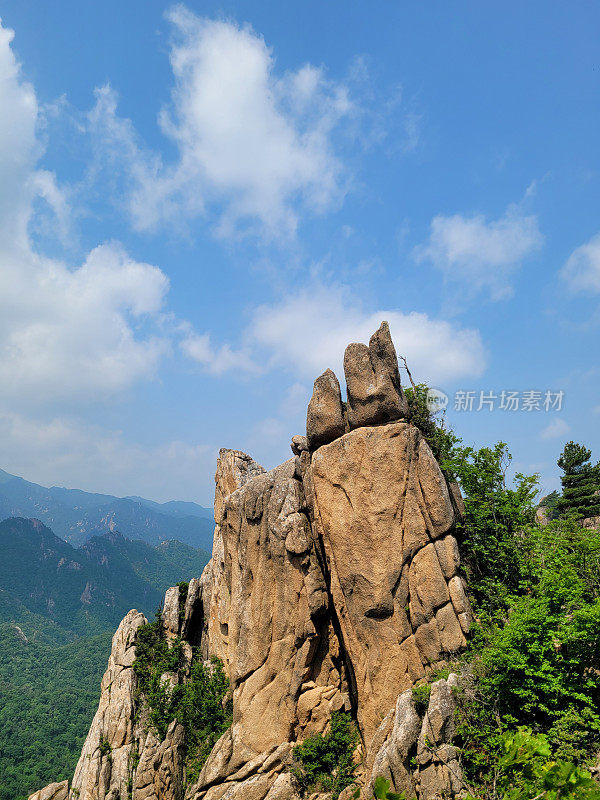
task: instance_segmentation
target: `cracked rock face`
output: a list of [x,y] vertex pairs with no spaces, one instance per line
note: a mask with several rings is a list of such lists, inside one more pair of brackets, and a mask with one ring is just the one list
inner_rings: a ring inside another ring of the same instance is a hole
[[181,606],[178,586],[166,591],[162,620],[168,640],[181,640],[188,671],[193,658],[220,657],[230,682],[234,722],[215,745],[194,785],[186,785],[184,730],[174,721],[161,742],[149,723],[148,710],[136,697],[135,636],[145,617],[130,611],[116,632],[99,706],[71,784],[52,784],[31,797],[35,800],[300,800],[290,773],[294,744],[326,728],[334,711],[351,711],[359,728],[364,759],[359,778],[362,799],[371,799],[374,779],[381,773],[395,789],[424,800],[459,795],[462,789],[456,749],[452,745],[455,676],[433,684],[426,716],[419,719],[410,689],[465,645],[471,617],[453,528],[462,511],[458,486],[449,487],[422,433],[406,420],[407,406],[400,384],[397,359],[386,322],[365,345],[349,345],[345,357],[348,403],[344,411],[338,380],[330,370],[317,379],[307,415],[307,437],[292,437],[293,458],[269,472],[240,450],[220,450],[215,479],[215,530],[212,558],[201,576],[190,581],[185,603]]
[[[443,655],[460,649],[466,643],[457,615],[464,610],[461,604],[455,612],[447,580],[453,580],[458,570],[458,553],[453,536],[447,535],[454,523],[454,514],[444,476],[418,429],[400,421],[386,426],[356,429],[313,454],[307,482],[313,507],[314,525],[324,545],[330,579],[331,593],[342,633],[343,645],[352,669],[359,722],[365,741],[369,740],[402,691],[424,676],[427,666],[438,662]],[[435,545],[442,541],[443,568]]]
[[382,722],[374,738],[367,762],[369,776],[366,795],[371,798],[376,777],[381,776],[390,781],[392,791],[405,792],[408,798],[417,797],[422,800],[460,796],[466,790],[457,756],[459,750],[451,745],[455,727],[454,714],[456,705],[453,692],[459,684],[456,674],[450,674],[447,680],[438,680],[432,684],[428,705],[421,719],[417,713],[410,689],[398,696],[395,707]]
[[209,652],[221,658],[230,677],[234,714],[230,751],[225,759],[210,758],[200,778],[199,787],[213,782],[214,761],[221,760],[219,775],[234,775],[243,764],[273,752],[277,747],[324,728],[334,704],[343,705],[341,693],[342,683],[339,661],[329,643],[330,629],[326,587],[313,544],[302,483],[295,476],[295,463],[292,459],[273,471],[256,476],[226,498],[216,537],[219,541],[218,562],[213,564],[213,581],[208,624]]

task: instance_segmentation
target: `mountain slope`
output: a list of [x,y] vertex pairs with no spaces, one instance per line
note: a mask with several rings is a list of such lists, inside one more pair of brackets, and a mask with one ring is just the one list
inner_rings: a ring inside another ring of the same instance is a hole
[[47,488],[0,470],[0,519],[10,517],[35,517],[51,528],[56,535],[75,545],[81,544],[92,536],[110,530],[117,530],[126,537],[140,539],[155,545],[165,540],[176,539],[194,547],[211,548],[213,528],[212,511],[196,504],[179,501],[172,501],[162,504],[140,498],[119,498],[113,496],[57,487]]
[[110,532],[94,536],[78,549],[64,541],[36,519],[10,518],[0,524],[0,800],[25,800],[31,791],[54,775],[66,778],[73,770],[99,694],[99,684],[110,648],[111,634],[119,620],[132,607],[151,617],[161,601],[166,587],[201,574],[210,554],[176,541],[163,542],[157,547]]
[[100,682],[110,650],[111,633],[107,632],[91,637],[82,638],[58,647],[23,639],[16,627],[0,623],[0,800],[23,800],[53,773],[65,778],[73,770],[89,724],[91,710],[98,703]]
[[[39,521],[20,518],[11,518],[0,522],[0,551],[3,556],[0,574],[0,619],[16,624],[25,624],[31,633],[40,631],[36,621],[42,618],[73,634],[88,635],[111,629],[130,608],[136,608],[151,615],[161,601],[164,590],[174,582],[189,579],[200,574],[210,554],[179,543],[164,543],[159,549],[140,541],[130,541],[114,531],[93,538],[77,549],[61,539]],[[51,635],[44,625],[44,636]]]

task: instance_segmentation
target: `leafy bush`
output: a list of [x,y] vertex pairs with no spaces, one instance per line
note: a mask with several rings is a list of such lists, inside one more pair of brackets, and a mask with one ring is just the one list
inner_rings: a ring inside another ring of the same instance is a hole
[[414,686],[412,689],[412,696],[415,706],[417,712],[420,717],[424,715],[428,707],[431,692],[431,688],[429,684],[420,684]]
[[408,405],[409,417],[411,423],[420,429],[436,458],[440,461],[449,458],[455,445],[459,441],[451,429],[446,427],[443,416],[439,419],[430,411],[427,402],[427,396],[429,388],[426,384],[422,383],[404,389]]
[[[182,672],[182,643],[178,639],[171,643],[166,639],[160,610],[153,622],[143,626],[138,630],[136,642],[136,659],[133,666],[137,679],[138,698],[146,701],[149,711],[149,717],[160,738],[164,739],[171,721],[176,720],[184,727],[185,735],[187,778],[190,782],[196,778],[215,743],[231,724],[232,716],[231,700],[226,700],[229,689],[229,681],[224,672],[222,662],[215,658],[207,665],[194,653],[189,677],[185,678]],[[168,678],[170,673],[175,679],[173,683]]]
[[[495,796],[507,800],[575,800],[600,800],[600,790],[588,771],[568,762],[551,760],[551,749],[545,736],[540,734],[534,735],[528,727],[521,727],[517,731],[506,733],[502,740],[500,756],[497,763],[495,786]],[[466,800],[475,800],[474,795],[468,795]]]
[[374,783],[374,797],[378,800],[405,800],[405,794],[404,792],[400,794],[390,791],[390,782],[381,776],[378,776]]
[[479,608],[493,612],[507,607],[509,595],[520,588],[520,565],[517,547],[520,531],[535,520],[533,500],[537,492],[537,476],[526,476],[517,472],[514,489],[506,485],[506,472],[511,460],[506,444],[500,441],[493,447],[484,447],[478,450],[470,447],[455,446],[448,457],[442,461],[443,470],[458,480],[465,496],[465,521],[458,528],[464,567],[472,596]]
[[518,586],[514,593],[505,592],[507,611],[499,615],[482,611],[472,633],[469,660],[474,680],[465,682],[459,701],[459,734],[465,769],[469,777],[481,787],[491,787],[496,779],[495,772],[506,732],[518,726],[530,726],[537,734],[544,733],[554,759],[579,765],[593,756],[600,745],[600,532],[583,529],[571,518],[552,522],[545,526],[529,525],[515,535],[513,547]]
[[294,748],[293,753],[295,764],[292,773],[302,794],[310,790],[319,789],[332,794],[332,800],[336,800],[342,790],[353,783],[356,766],[353,755],[359,737],[358,730],[347,713],[335,712],[331,717],[329,729],[325,734],[318,733],[308,738]]

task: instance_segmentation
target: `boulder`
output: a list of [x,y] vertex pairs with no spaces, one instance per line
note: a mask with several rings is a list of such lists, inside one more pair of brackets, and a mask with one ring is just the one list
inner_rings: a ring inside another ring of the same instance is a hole
[[264,468],[243,451],[221,448],[219,455],[215,479],[216,486],[214,508],[215,520],[218,524],[221,520],[224,502],[228,495],[256,476],[265,472]]
[[296,435],[292,437],[291,443],[291,447],[292,451],[296,456],[300,456],[302,452],[309,450],[308,440],[306,436]]
[[307,442],[309,450],[314,450],[323,445],[328,443],[344,434],[345,428],[340,387],[338,380],[332,370],[328,369],[315,380],[311,399],[308,406],[307,415]]
[[53,783],[49,785],[29,796],[29,800],[68,800],[68,794],[69,790],[68,781],[64,781],[59,783]]
[[382,322],[381,326],[372,336],[368,345],[354,343],[347,346],[344,357],[344,369],[347,386],[348,412],[348,420],[350,429],[366,426],[381,424],[408,417],[408,406],[401,387],[397,358],[387,322]]

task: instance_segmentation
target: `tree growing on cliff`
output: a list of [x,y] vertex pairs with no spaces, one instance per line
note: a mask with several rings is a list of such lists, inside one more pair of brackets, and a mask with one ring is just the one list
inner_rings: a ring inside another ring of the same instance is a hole
[[518,551],[519,531],[535,520],[535,510],[533,501],[537,493],[537,476],[516,475],[513,488],[507,485],[506,472],[511,460],[506,443],[498,442],[495,446],[476,449],[456,444],[441,462],[445,473],[459,482],[465,499],[465,519],[459,530],[463,560],[470,590],[478,606],[490,611],[504,607],[510,594],[518,591],[520,580],[520,564]]
[[561,514],[573,513],[580,517],[589,517],[600,515],[600,464],[593,465],[590,463],[591,451],[583,445],[570,441],[565,446],[557,462],[563,473],[561,480],[563,491],[557,505]]

